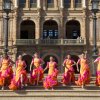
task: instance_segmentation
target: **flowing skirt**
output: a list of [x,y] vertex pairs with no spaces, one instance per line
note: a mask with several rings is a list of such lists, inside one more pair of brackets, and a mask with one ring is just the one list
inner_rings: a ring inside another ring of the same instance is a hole
[[45,80],[44,79],[43,85],[45,89],[49,89],[52,88],[58,84],[57,78],[58,72],[58,71],[59,70],[55,69],[52,75],[48,75]]
[[8,67],[6,70],[2,70],[0,73],[0,86],[2,86],[9,85],[13,76],[13,72],[12,67]]
[[37,83],[37,81],[40,82],[42,81],[44,76],[43,73],[43,68],[41,67],[37,68],[35,68],[32,72],[30,76],[30,84],[33,85],[35,83]]
[[9,89],[14,90],[16,90],[20,88],[21,86],[21,74],[23,77],[23,84],[27,84],[28,82],[28,80],[26,70],[24,70],[20,71],[18,74],[17,72],[18,75],[13,76],[13,80],[12,78],[11,83],[9,86]]
[[74,70],[70,70],[70,68],[68,71],[63,74],[63,77],[61,83],[66,84],[66,85],[71,83],[71,82],[75,83],[75,81]]
[[80,74],[77,81],[75,81],[76,85],[81,86],[87,84],[91,83],[90,82],[90,72],[89,68],[87,68],[81,73]]
[[96,80],[95,84],[98,86],[100,86],[100,71],[97,71],[96,76]]

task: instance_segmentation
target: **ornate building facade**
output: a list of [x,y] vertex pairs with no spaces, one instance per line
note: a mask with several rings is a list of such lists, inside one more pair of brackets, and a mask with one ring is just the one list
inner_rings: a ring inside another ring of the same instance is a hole
[[[54,56],[56,61],[58,62],[59,68],[60,71],[63,72],[63,68],[59,66],[61,66],[63,61],[67,54],[71,54],[73,59],[76,61],[78,60],[78,55],[79,55],[83,52],[87,52],[88,56],[91,61],[92,57],[93,39],[93,22],[91,10],[91,4],[90,0],[12,0],[12,10],[10,14],[9,15],[10,19],[9,20],[9,55],[15,60],[19,54],[23,54],[24,58],[26,61],[27,65],[29,66],[30,63],[34,52],[38,52],[45,62],[47,62],[50,56]],[[5,14],[2,9],[2,1],[4,0],[0,0],[0,53],[2,56],[4,41],[4,33],[5,25],[4,20]],[[98,49],[100,52],[100,27],[99,29],[100,23],[100,12],[98,12],[97,15],[97,43]],[[91,70],[93,73],[93,69],[91,66]],[[29,67],[26,68],[29,72]]]

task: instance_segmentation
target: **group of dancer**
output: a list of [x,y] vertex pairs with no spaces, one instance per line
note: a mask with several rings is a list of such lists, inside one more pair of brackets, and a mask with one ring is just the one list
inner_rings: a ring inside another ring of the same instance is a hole
[[[24,86],[31,85],[39,85],[40,82],[42,82],[45,89],[54,89],[55,86],[59,85],[57,78],[59,72],[57,62],[55,62],[55,60],[51,55],[49,63],[48,61],[44,70],[42,66],[44,63],[44,61],[39,57],[38,53],[35,53],[33,57],[32,61],[30,65],[30,74],[28,77],[27,72],[26,70],[25,70],[27,66],[21,55],[20,54],[16,62],[13,62],[8,55],[4,55],[0,62],[0,85],[3,90],[5,86],[8,86],[10,90],[15,90],[23,88]],[[67,55],[67,56],[62,65],[65,69],[65,71],[63,75],[60,83],[64,85],[73,84],[75,84],[84,88],[85,85],[90,83],[90,72],[89,63],[85,54],[81,54],[81,56],[77,63],[72,58],[71,60],[71,55]],[[100,57],[99,57],[93,62],[98,64],[96,78],[96,85],[100,86]],[[72,68],[76,65],[77,67],[77,71],[81,72],[80,73],[79,76],[77,80],[75,79],[75,75],[74,68]],[[44,73],[48,68],[48,74],[44,80]],[[15,71],[14,72],[12,67],[15,63],[16,67]]]

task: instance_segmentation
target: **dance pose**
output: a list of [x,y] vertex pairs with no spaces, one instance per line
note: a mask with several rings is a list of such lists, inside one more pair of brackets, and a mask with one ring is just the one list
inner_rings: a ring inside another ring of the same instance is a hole
[[[38,85],[38,83],[42,81],[43,77],[43,71],[42,64],[44,63],[42,59],[41,59],[37,53],[35,53],[30,66],[31,75],[30,80],[30,84],[33,85],[33,84],[36,85],[34,84]],[[32,65],[34,68],[32,72]]]
[[100,86],[100,56],[93,62],[99,64],[97,66],[96,79],[96,85],[99,86]]
[[45,89],[50,89],[50,88],[54,89],[52,88],[58,84],[57,78],[58,72],[57,67],[57,63],[55,62],[53,57],[50,57],[50,62],[47,62],[47,65],[45,69],[44,70],[44,71],[48,69],[49,69],[48,74],[48,75],[45,80],[44,79],[43,85]]
[[63,65],[65,67],[65,71],[63,75],[63,78],[61,82],[62,83],[66,85],[71,83],[71,82],[75,83],[75,79],[73,66],[76,65],[76,62],[72,60],[70,55],[67,55],[67,58],[64,60]]
[[9,56],[4,54],[2,59],[1,60],[1,64],[0,68],[1,66],[0,73],[0,86],[2,87],[2,91],[3,90],[5,86],[9,86],[10,83],[13,76],[13,73],[12,66],[14,63],[9,57]]
[[24,85],[27,84],[28,78],[27,79],[27,74],[25,68],[26,68],[26,64],[25,61],[22,60],[22,56],[20,55],[19,54],[18,60],[16,62],[16,69],[15,74],[12,80],[10,85],[9,86],[10,89],[12,90],[16,90],[20,88],[23,88]]
[[77,81],[74,82],[79,86],[82,86],[83,89],[85,85],[88,84],[89,84],[90,80],[90,70],[88,65],[88,61],[85,54],[82,54],[80,59],[78,60],[77,65],[77,69],[79,72],[78,66],[80,63],[80,74]]

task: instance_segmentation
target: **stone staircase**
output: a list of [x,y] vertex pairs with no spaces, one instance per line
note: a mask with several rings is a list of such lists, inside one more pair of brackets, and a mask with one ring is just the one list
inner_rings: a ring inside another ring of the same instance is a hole
[[[62,84],[59,84],[59,86],[54,87],[54,90],[45,90],[42,85],[36,86],[29,86],[23,88],[25,89],[15,91],[7,90],[9,89],[4,90],[0,90],[0,100],[55,100],[53,99],[58,100],[62,100],[60,99],[67,100],[86,100],[84,99],[93,100],[100,100],[100,87],[95,86],[95,77],[91,77],[91,81],[89,85],[85,86],[85,87],[83,90],[81,87],[71,84],[73,85],[62,86]],[[59,75],[58,78],[59,82],[61,80],[62,76],[63,75]],[[79,75],[76,75],[76,79],[78,76]],[[46,78],[46,75],[45,76]]]

